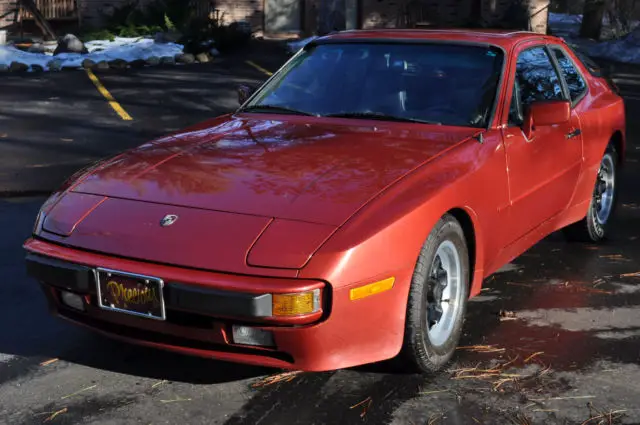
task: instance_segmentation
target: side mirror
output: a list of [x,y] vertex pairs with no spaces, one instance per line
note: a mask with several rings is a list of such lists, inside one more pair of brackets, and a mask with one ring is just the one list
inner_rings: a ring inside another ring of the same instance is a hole
[[242,84],[237,87],[238,99],[239,104],[242,105],[250,98],[257,89],[257,87]]
[[524,118],[523,129],[525,136],[530,140],[537,126],[548,126],[565,123],[569,121],[571,117],[571,105],[569,101],[562,100],[562,101],[555,100],[551,101],[540,101],[534,102],[529,106]]

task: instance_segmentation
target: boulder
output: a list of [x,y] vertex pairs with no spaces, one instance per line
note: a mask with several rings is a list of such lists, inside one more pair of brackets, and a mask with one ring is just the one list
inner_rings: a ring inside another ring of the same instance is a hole
[[125,60],[121,59],[114,59],[116,60],[109,61],[109,64],[110,68],[117,69],[121,69],[119,70],[125,69],[128,67],[128,63]]
[[84,59],[82,62],[82,67],[85,69],[93,69],[96,64],[93,60],[89,59]]
[[207,53],[198,53],[200,54],[196,55],[196,60],[201,63],[205,63],[210,62],[211,59]]
[[176,62],[186,64],[191,64],[195,62],[195,58],[193,54],[188,53],[185,53],[181,54],[177,54],[175,58]]
[[133,68],[141,68],[145,66],[146,65],[146,61],[142,59],[136,59],[132,61],[128,64]]
[[43,44],[39,43],[33,43],[27,50],[27,52],[31,53],[44,54],[45,52],[45,47]]
[[100,70],[108,70],[109,68],[109,64],[108,62],[103,60],[103,61],[98,62],[95,67],[95,69]]
[[28,70],[29,66],[23,63],[14,61],[9,65],[9,71],[14,72],[24,72]]
[[146,63],[151,66],[155,66],[159,65],[161,61],[159,57],[154,56],[150,56],[152,57],[147,58]]
[[62,67],[63,61],[58,59],[54,59],[54,60],[49,61],[47,65],[50,71],[60,71]]
[[66,34],[63,38],[59,40],[58,45],[53,54],[57,55],[61,53],[77,53],[84,54],[89,53],[83,42],[73,34]]
[[219,56],[220,54],[220,52],[214,47],[210,49],[209,54],[214,57]]
[[176,43],[182,36],[181,34],[175,31],[170,31],[168,32],[157,32],[154,37],[154,41],[157,43],[165,44],[166,43]]

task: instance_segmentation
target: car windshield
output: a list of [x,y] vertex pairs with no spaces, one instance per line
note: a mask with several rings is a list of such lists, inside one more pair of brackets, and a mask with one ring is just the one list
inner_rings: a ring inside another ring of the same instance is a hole
[[491,115],[502,70],[503,54],[497,47],[447,43],[398,43],[351,42],[318,44],[300,52],[239,111],[296,114],[431,123],[456,126],[485,127]]

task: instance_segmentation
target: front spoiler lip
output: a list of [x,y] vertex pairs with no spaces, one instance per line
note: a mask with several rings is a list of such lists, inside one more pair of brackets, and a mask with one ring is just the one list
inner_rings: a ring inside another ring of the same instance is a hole
[[[126,260],[82,251],[35,239],[28,239],[23,247],[27,250],[26,262],[28,275],[51,286],[80,293],[96,295],[95,277],[93,270],[97,267],[105,267],[126,272],[151,275],[163,278],[166,284],[165,300],[168,308],[217,318],[286,326],[317,324],[327,319],[329,310],[326,306],[330,301],[330,286],[324,282],[299,279],[274,278],[232,275],[179,268],[179,267],[150,264],[132,260]],[[271,310],[272,293],[286,293],[307,291],[321,287],[323,294],[323,306],[318,312],[307,315],[284,317],[267,316],[266,312]],[[165,270],[171,272],[165,275]]]

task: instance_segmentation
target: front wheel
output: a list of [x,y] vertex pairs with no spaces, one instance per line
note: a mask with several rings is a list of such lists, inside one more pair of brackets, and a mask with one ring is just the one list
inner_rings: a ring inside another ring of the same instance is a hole
[[407,308],[405,331],[402,355],[411,366],[410,369],[423,373],[435,372],[443,368],[453,356],[460,338],[469,294],[469,265],[468,250],[463,230],[457,220],[448,214],[440,219],[431,232],[421,250],[412,279]]
[[617,193],[618,189],[617,180],[618,175],[617,164],[617,152],[613,146],[609,145],[601,161],[597,176],[593,194],[586,217],[581,221],[571,225],[564,229],[564,234],[568,241],[573,241],[590,242],[595,243],[600,242],[608,236],[608,226],[615,210],[617,199]]

